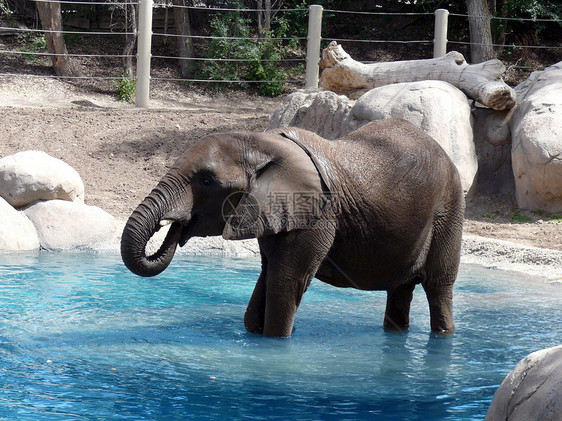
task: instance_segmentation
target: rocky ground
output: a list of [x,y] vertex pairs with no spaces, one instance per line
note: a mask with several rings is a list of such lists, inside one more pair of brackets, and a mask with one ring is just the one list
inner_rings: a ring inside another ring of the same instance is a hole
[[[115,99],[109,90],[86,89],[78,83],[42,78],[0,76],[0,158],[24,150],[41,150],[63,160],[75,168],[82,177],[85,185],[87,204],[99,206],[120,219],[125,219],[152,188],[188,143],[213,132],[240,130],[263,130],[267,127],[269,115],[281,104],[282,98],[270,99],[248,94],[244,92],[225,93],[195,90],[184,85],[165,82],[152,82],[150,109],[140,109]],[[541,266],[549,278],[562,280],[562,216],[518,210],[511,196],[496,197],[478,197],[468,204],[465,223],[465,253],[489,266],[523,265],[526,267],[512,266],[516,270]],[[526,252],[518,253],[509,248],[518,243]]]

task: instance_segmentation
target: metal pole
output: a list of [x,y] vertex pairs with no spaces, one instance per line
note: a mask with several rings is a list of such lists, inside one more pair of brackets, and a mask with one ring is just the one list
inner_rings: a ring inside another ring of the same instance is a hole
[[309,8],[309,14],[307,44],[306,69],[305,84],[305,88],[318,88],[319,68],[318,64],[320,59],[320,47],[321,37],[322,17],[323,7],[319,5],[311,5]]
[[447,31],[449,10],[445,9],[437,9],[435,12],[435,18],[434,41],[434,50],[433,57],[435,58],[443,56],[446,54],[447,46]]
[[139,0],[139,28],[137,58],[137,77],[136,86],[135,105],[138,107],[148,108],[150,80],[151,43],[152,29],[152,14],[153,0]]

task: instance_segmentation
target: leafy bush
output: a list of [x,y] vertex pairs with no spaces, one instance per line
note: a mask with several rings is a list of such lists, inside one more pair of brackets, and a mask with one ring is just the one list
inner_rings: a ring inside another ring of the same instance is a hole
[[38,53],[47,51],[47,45],[45,37],[43,34],[36,35],[34,34],[29,35],[21,35],[19,38],[21,44],[24,44],[20,47],[20,51],[26,51],[31,53],[29,54],[25,53],[21,56],[28,60],[39,63],[45,62],[41,55],[32,54],[36,52]]
[[121,101],[125,101],[130,103],[134,103],[136,90],[136,81],[134,78],[130,78],[122,74],[121,78],[115,82],[116,97]]
[[249,87],[251,82],[259,82],[260,93],[265,96],[276,96],[283,93],[285,81],[297,71],[302,71],[302,67],[289,70],[281,65],[280,61],[287,58],[292,48],[296,47],[295,42],[285,42],[279,38],[286,37],[290,25],[286,19],[275,19],[272,25],[275,29],[258,34],[253,29],[251,19],[245,18],[238,12],[229,12],[214,17],[210,23],[214,38],[206,51],[206,57],[217,60],[204,61],[199,70],[199,77],[209,80],[226,81],[218,86],[227,87],[239,86],[245,88]]

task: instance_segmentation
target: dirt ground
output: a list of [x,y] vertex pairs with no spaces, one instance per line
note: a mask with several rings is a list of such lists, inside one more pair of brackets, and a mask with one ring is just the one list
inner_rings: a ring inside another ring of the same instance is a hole
[[[80,84],[47,78],[35,78],[0,76],[0,157],[27,150],[41,150],[70,164],[82,176],[85,186],[87,204],[98,206],[121,219],[126,219],[135,206],[147,195],[167,169],[184,150],[187,143],[214,132],[238,130],[264,130],[268,124],[268,116],[282,103],[282,98],[269,99],[241,92],[227,93],[200,91],[183,85],[166,82],[153,82],[151,86],[151,103],[149,109],[139,109],[130,104],[117,101],[108,91],[84,89]],[[538,247],[562,250],[562,220],[560,216],[518,210],[511,196],[493,197],[478,197],[467,204],[465,232],[481,236],[507,240]]]

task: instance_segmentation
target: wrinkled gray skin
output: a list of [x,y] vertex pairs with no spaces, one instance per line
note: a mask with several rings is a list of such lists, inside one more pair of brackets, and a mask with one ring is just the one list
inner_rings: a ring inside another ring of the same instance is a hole
[[[133,272],[142,276],[154,276],[168,267],[178,244],[182,247],[191,237],[220,235],[228,239],[258,238],[263,267],[245,314],[244,322],[248,331],[275,337],[291,336],[296,310],[313,276],[334,286],[387,291],[387,304],[383,326],[389,330],[408,330],[410,304],[415,285],[421,283],[429,303],[432,332],[449,335],[454,329],[452,314],[452,290],[459,264],[464,206],[464,200],[458,172],[442,148],[429,136],[405,121],[389,119],[373,122],[338,140],[328,141],[310,132],[296,128],[278,129],[262,133],[245,132],[213,135],[198,141],[181,156],[156,187],[131,215],[122,234],[121,252],[124,263]],[[150,257],[145,254],[146,244],[163,223],[173,223],[159,251]]]

